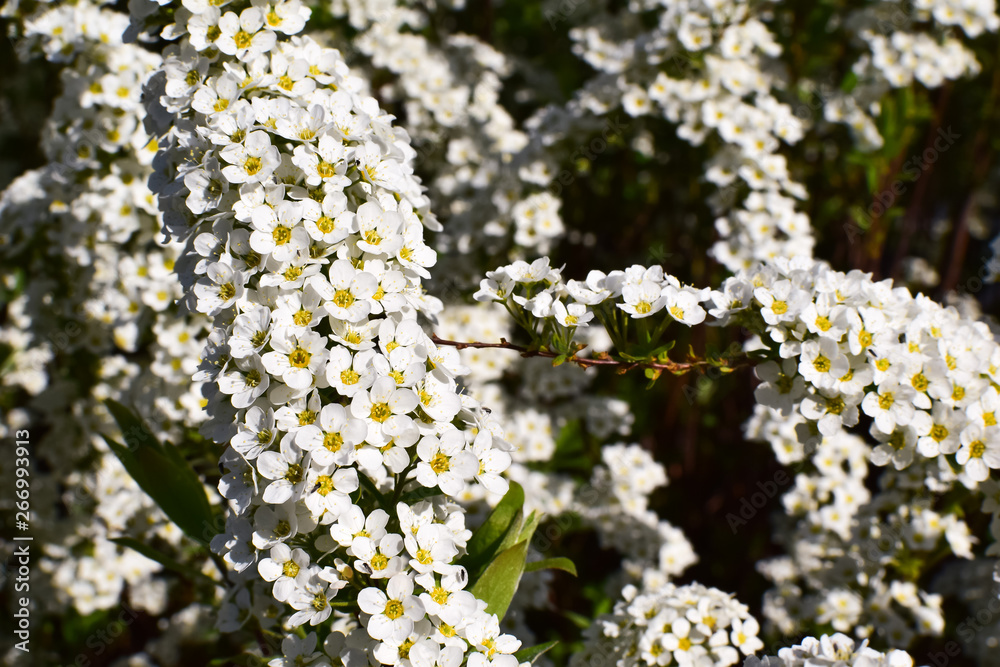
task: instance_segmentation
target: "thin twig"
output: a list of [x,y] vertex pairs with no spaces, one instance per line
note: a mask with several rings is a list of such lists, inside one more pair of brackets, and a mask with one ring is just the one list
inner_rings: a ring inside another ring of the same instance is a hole
[[[616,368],[619,374],[635,369],[650,369],[678,374],[719,366],[730,368],[751,365],[753,361],[747,357],[738,358],[731,363],[721,361],[713,363],[708,360],[691,360],[687,362],[663,361],[627,361],[614,359],[605,353],[599,353],[593,357],[583,358],[576,356],[566,357],[564,361],[576,364],[583,368],[603,366]],[[454,341],[442,339],[432,335],[431,340],[436,344],[454,347],[459,350],[470,348],[479,349],[505,349],[519,352],[522,357],[533,357],[556,358],[564,355],[547,350],[535,350],[511,343],[501,337],[500,343],[468,342]]]

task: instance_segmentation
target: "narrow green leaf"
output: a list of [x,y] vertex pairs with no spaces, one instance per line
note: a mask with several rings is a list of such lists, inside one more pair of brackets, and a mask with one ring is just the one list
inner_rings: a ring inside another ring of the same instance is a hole
[[206,575],[173,559],[165,554],[133,538],[127,537],[119,537],[109,539],[118,545],[129,548],[154,561],[159,563],[168,569],[184,576],[193,581],[200,581],[215,584],[216,582]]
[[530,542],[541,520],[542,515],[533,510],[524,521],[520,529],[516,542],[521,542],[525,541]]
[[379,507],[389,511],[388,502],[384,496],[380,493],[371,480],[366,474],[363,473],[358,475],[360,484],[364,488],[366,492],[374,496],[379,505]]
[[558,569],[569,573],[576,577],[577,571],[574,563],[569,558],[561,557],[555,557],[527,563],[525,567],[525,572],[531,572],[548,569]]
[[564,611],[563,615],[580,629],[587,629],[591,624],[591,619],[579,613],[570,611]]
[[515,593],[523,573],[529,542],[522,541],[500,553],[489,565],[470,590],[473,595],[487,604],[486,614],[496,614],[498,618],[502,620]]
[[501,549],[501,545],[509,532],[514,531],[516,537],[520,531],[520,523],[523,517],[524,492],[521,486],[515,482],[511,482],[508,491],[484,522],[473,534],[466,546],[467,553],[461,562],[469,572],[470,578],[484,568]]
[[192,539],[205,546],[216,530],[215,516],[198,476],[174,447],[161,445],[152,433],[134,413],[115,401],[107,400],[106,404],[118,423],[126,442],[126,446],[105,437],[107,443],[136,482],[178,527]]
[[521,663],[528,662],[533,664],[538,658],[558,644],[558,640],[551,641],[529,647],[523,648],[516,652],[513,656]]

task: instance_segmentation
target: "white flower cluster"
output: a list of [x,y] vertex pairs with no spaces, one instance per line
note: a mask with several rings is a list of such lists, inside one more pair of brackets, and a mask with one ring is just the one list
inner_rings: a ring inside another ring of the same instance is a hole
[[836,272],[820,261],[779,261],[742,272],[727,280],[713,297],[716,307],[710,312],[724,324],[738,322],[766,337],[780,359],[762,364],[756,371],[763,382],[756,391],[757,402],[786,414],[798,403],[808,423],[806,443],[857,425],[861,413],[871,418],[871,435],[881,444],[872,452],[872,462],[903,470],[918,456],[930,459],[952,455],[969,485],[988,479],[990,470],[1000,468],[1000,429],[995,414],[1000,404],[996,381],[1000,378],[1000,349],[986,324],[963,319],[956,311],[886,281],[874,282],[868,274]]
[[[916,0],[909,9],[897,2],[885,1],[873,2],[849,15],[843,23],[850,37],[864,45],[864,51],[851,68],[857,82],[849,92],[835,91],[824,95],[823,115],[826,121],[846,124],[850,128],[859,147],[864,150],[875,150],[885,144],[876,120],[880,116],[884,99],[896,89],[910,86],[915,80],[928,88],[940,87],[945,81],[978,74],[982,68],[973,54],[950,26],[960,26],[968,38],[975,38],[985,31],[995,32],[1000,26],[994,0],[967,2],[960,0]],[[918,32],[918,23],[927,25],[927,32]]]
[[[512,443],[512,464],[505,475],[525,488],[525,509],[542,512],[557,528],[574,515],[598,533],[602,547],[618,551],[624,557],[621,577],[614,577],[611,586],[638,581],[650,570],[663,580],[679,575],[698,559],[691,545],[680,530],[648,509],[650,493],[668,483],[664,468],[641,446],[614,441],[631,434],[632,415],[626,402],[594,393],[592,385],[597,373],[574,367],[554,367],[544,359],[522,358],[501,350],[468,348],[460,351],[462,362],[472,370],[462,379],[469,394],[491,407],[493,417],[505,426],[507,439]],[[445,339],[491,341],[510,337],[510,317],[496,303],[445,308],[435,332]],[[577,448],[582,438],[613,442],[600,447],[600,461],[588,481],[548,468],[569,452],[555,453],[557,437]],[[538,599],[536,588],[548,589],[542,573],[525,574],[503,626],[517,628],[515,635],[527,642],[532,636],[523,624],[515,625],[525,608],[547,608],[547,594]],[[593,349],[605,348],[600,327],[580,328]],[[469,487],[460,500],[467,504],[492,498],[482,487]]]
[[[502,302],[522,328],[537,334],[552,330],[559,343],[568,346],[577,328],[586,325],[596,318],[604,325],[613,341],[620,344],[627,330],[625,326],[628,320],[643,320],[665,311],[670,317],[659,316],[653,340],[657,340],[669,323],[675,321],[691,326],[703,322],[707,312],[700,304],[709,300],[711,290],[682,285],[677,278],[664,273],[661,266],[645,267],[637,265],[606,274],[600,271],[591,271],[585,281],[563,281],[560,269],[551,268],[548,256],[529,263],[520,260],[487,273],[474,297],[478,302]],[[619,312],[624,314],[622,326],[618,327]],[[653,329],[648,323],[641,323],[648,329]]]
[[445,25],[434,25],[439,38],[433,41],[424,36],[429,14],[438,7],[419,3],[348,0],[331,3],[333,15],[345,18],[359,34],[349,47],[357,49],[375,71],[392,73],[394,80],[379,91],[385,100],[401,103],[406,113],[405,127],[417,146],[422,169],[433,176],[433,208],[447,218],[448,226],[435,242],[440,251],[462,249],[462,254],[449,257],[448,277],[455,279],[478,271],[469,262],[469,251],[482,247],[506,252],[511,241],[517,246],[543,253],[565,232],[558,210],[560,201],[550,193],[531,192],[538,179],[525,176],[522,165],[531,160],[523,152],[530,148],[528,134],[519,128],[499,100],[503,80],[513,69],[505,56],[480,39],[464,33],[448,33]]
[[[956,477],[940,469],[936,461],[912,466],[903,472],[885,471],[874,494],[866,485],[872,448],[862,438],[844,431],[824,438],[806,458],[794,430],[806,421],[799,415],[784,416],[772,409],[760,406],[748,430],[748,437],[770,441],[775,450],[798,451],[782,462],[809,470],[796,473],[793,485],[781,498],[788,516],[777,532],[777,541],[786,547],[789,554],[758,562],[758,569],[776,586],[764,595],[764,616],[785,635],[793,635],[814,621],[831,625],[835,630],[865,637],[879,637],[894,646],[907,646],[918,636],[938,636],[945,630],[941,596],[920,589],[911,579],[940,553],[950,551],[963,558],[970,558],[972,541],[967,525],[943,502]],[[734,529],[742,525],[731,518]]]
[[[297,1],[229,4],[223,9],[187,0],[168,34],[186,36],[166,54],[158,104],[173,117],[160,146],[166,170],[159,195],[169,231],[188,240],[188,254],[178,264],[193,308],[216,319],[197,377],[217,384],[205,432],[229,446],[221,461],[226,473],[219,487],[234,512],[212,545],[239,573],[257,571],[270,586],[262,588],[252,575],[239,577],[220,616],[220,628],[236,629],[250,617],[286,628],[324,623],[337,605],[361,609],[361,626],[343,628],[347,642],[336,653],[345,660],[373,654],[381,663],[511,665],[520,642],[499,632],[498,620],[468,591],[466,569],[454,564],[469,538],[462,509],[448,500],[477,482],[495,494],[506,491],[507,446],[476,401],[458,394],[456,379],[464,370],[454,349],[436,347],[417,322],[417,312],[434,312],[440,306],[420,288],[436,255],[423,242],[423,227],[437,228],[409,162],[414,156],[406,137],[353,80],[339,54],[306,37],[278,39],[277,33],[296,34],[306,12]],[[400,501],[420,489],[431,489],[432,500]],[[317,638],[308,634],[305,644],[287,649],[311,654]],[[287,654],[272,665],[296,660]]]
[[20,419],[32,426],[42,467],[34,480],[38,491],[32,504],[45,554],[39,565],[53,591],[45,597],[47,610],[63,613],[70,605],[83,615],[116,606],[126,590],[131,606],[160,614],[167,600],[166,580],[152,576],[163,568],[157,563],[108,540],[122,535],[182,547],[182,535],[127,474],[99,435],[117,430],[100,399],[111,398],[131,404],[148,419],[156,436],[175,438],[204,419],[200,383],[191,383],[204,327],[203,318],[179,316],[173,304],[181,289],[172,271],[180,246],[159,241],[156,204],[146,185],[157,146],[143,128],[142,84],[161,62],[158,55],[121,41],[128,17],[85,0],[20,8],[12,1],[3,7],[23,59],[40,55],[61,65],[61,90],[43,129],[42,148],[48,164],[19,176],[0,196],[0,269],[5,287],[20,294],[6,305],[6,321],[0,329],[0,342],[11,345],[14,371],[3,376],[5,391],[24,391],[32,397],[26,411],[14,410],[4,416],[3,435],[11,434]]
[[[811,256],[814,241],[807,216],[795,210],[795,198],[805,198],[805,189],[790,178],[786,158],[778,152],[782,141],[791,144],[802,138],[804,127],[788,105],[778,101],[774,94],[782,85],[767,64],[782,51],[769,30],[747,2],[735,0],[666,2],[640,0],[630,3],[630,12],[599,13],[585,26],[571,29],[575,52],[604,75],[592,80],[580,95],[613,102],[634,117],[659,115],[677,125],[677,136],[693,145],[702,145],[708,136],[719,137],[724,147],[710,157],[704,177],[720,189],[712,201],[717,217],[716,227],[722,238],[712,249],[713,256],[732,270],[776,256]],[[631,13],[649,13],[653,28],[645,31]]]
[[644,584],[641,589],[631,585],[625,587],[612,613],[600,617],[587,629],[584,649],[571,657],[571,667],[582,667],[612,664],[618,667],[641,665],[655,667],[673,664],[724,667],[738,663],[741,655],[750,656],[763,647],[763,643],[758,637],[759,625],[745,606],[726,593],[697,583],[683,586],[664,584]]
[[[971,559],[976,538],[946,495],[956,489],[992,488],[991,470],[1000,467],[1000,431],[995,418],[997,365],[1000,353],[987,325],[962,318],[957,311],[860,273],[841,274],[818,262],[777,262],[738,274],[713,295],[715,316],[759,332],[778,359],[758,366],[757,413],[748,434],[771,442],[781,462],[793,464],[807,457],[816,473],[800,473],[783,501],[793,521],[783,538],[791,557],[760,564],[763,571],[778,586],[766,596],[765,613],[782,631],[793,631],[805,619],[818,618],[840,631],[884,635],[893,645],[905,646],[917,635],[938,635],[945,629],[940,596],[921,591],[913,582],[938,552]],[[867,487],[868,463],[891,468],[880,477],[877,493]],[[844,430],[859,425],[865,415],[874,447]],[[996,532],[996,503],[985,503],[984,510],[993,514]]]
[[832,635],[823,635],[818,639],[814,637],[806,637],[800,644],[780,649],[777,656],[748,657],[744,664],[747,667],[804,667],[808,666],[827,667],[913,667],[913,659],[906,651],[896,650],[881,652],[869,647],[866,639],[857,645],[852,638],[840,633]]

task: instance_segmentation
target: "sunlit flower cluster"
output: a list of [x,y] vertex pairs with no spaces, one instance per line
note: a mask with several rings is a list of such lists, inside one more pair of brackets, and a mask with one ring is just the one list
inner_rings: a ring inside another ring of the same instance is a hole
[[570,664],[576,666],[610,664],[620,667],[628,665],[647,665],[651,667],[673,664],[685,665],[690,664],[724,666],[738,664],[743,656],[751,656],[763,647],[763,642],[758,638],[759,624],[748,612],[747,607],[722,591],[696,584],[682,586],[666,583],[642,586],[626,586],[612,613],[598,618],[587,632],[587,642],[583,651],[575,654]]

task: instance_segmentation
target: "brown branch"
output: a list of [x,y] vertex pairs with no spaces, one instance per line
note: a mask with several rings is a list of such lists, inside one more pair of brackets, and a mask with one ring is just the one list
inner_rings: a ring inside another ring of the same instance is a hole
[[[733,368],[752,365],[753,361],[748,356],[737,359],[733,364],[696,359],[687,362],[663,361],[626,361],[613,359],[605,353],[599,353],[591,358],[583,358],[575,356],[566,357],[564,361],[576,364],[583,368],[594,367],[613,367],[620,375],[634,369],[651,369],[659,371],[667,371],[674,374],[682,374],[695,370],[703,371],[718,366]],[[536,350],[511,343],[502,337],[499,343],[466,342],[447,340],[432,335],[431,339],[435,344],[454,347],[459,350],[470,348],[477,349],[505,349],[519,352],[522,357],[533,357],[554,358],[565,356],[548,350]]]

